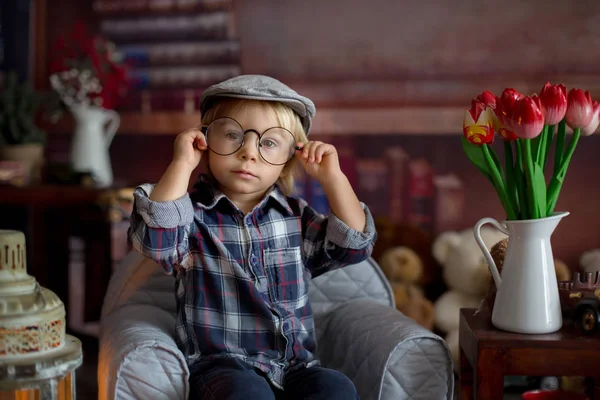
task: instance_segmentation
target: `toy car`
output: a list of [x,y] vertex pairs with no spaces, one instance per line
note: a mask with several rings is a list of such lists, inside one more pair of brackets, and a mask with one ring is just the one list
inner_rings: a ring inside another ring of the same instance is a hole
[[592,273],[585,273],[586,281],[581,281],[581,273],[575,273],[571,281],[562,281],[558,282],[561,305],[565,317],[572,319],[581,332],[587,335],[596,332],[600,324],[600,272]]

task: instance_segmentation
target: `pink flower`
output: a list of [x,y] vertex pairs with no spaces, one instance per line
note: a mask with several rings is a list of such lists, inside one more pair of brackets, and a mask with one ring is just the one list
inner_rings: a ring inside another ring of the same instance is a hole
[[592,106],[593,108],[593,114],[591,122],[585,127],[581,129],[581,135],[584,136],[588,136],[594,133],[598,127],[600,123],[600,106],[598,102],[594,101]]
[[530,96],[525,96],[515,101],[512,110],[509,114],[510,126],[512,131],[520,138],[527,139],[531,139],[537,137],[541,132],[544,126],[544,117],[541,110],[542,106],[540,98],[536,95]]
[[574,88],[569,91],[567,102],[566,121],[567,125],[573,129],[582,128],[586,127],[590,124],[593,117],[593,106],[591,96],[589,91],[583,92],[583,90]]
[[567,93],[566,86],[562,84],[558,85],[551,85],[548,81],[542,89],[539,96],[542,104],[542,111],[546,125],[556,125],[564,118],[567,110]]

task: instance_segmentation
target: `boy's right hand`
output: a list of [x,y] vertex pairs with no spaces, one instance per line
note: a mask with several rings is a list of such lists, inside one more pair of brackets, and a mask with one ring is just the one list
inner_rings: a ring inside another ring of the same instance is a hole
[[180,133],[176,138],[174,144],[174,149],[173,162],[181,163],[189,167],[192,172],[199,164],[203,154],[207,148],[207,144],[205,136],[198,128],[192,128]]

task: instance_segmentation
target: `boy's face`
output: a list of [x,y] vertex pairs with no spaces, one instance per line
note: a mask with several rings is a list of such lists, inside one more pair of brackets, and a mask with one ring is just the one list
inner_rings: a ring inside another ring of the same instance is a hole
[[[233,201],[259,201],[265,193],[278,179],[285,165],[270,165],[262,159],[258,151],[258,136],[253,132],[248,132],[245,137],[243,146],[236,152],[230,155],[224,156],[209,151],[208,162],[210,170],[215,179],[219,182],[221,191]],[[227,116],[237,120],[244,130],[253,129],[261,134],[268,129],[279,125],[274,115],[258,103],[250,103],[245,109],[235,111]]]

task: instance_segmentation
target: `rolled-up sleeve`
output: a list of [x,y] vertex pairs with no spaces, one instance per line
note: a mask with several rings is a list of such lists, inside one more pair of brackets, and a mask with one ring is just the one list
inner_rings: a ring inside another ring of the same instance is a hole
[[191,227],[194,219],[194,209],[188,193],[174,201],[159,202],[150,200],[149,196],[155,186],[147,184],[136,188],[134,192],[134,204],[128,238],[134,249],[157,262],[162,266],[166,273],[172,273],[174,268],[180,266],[185,266],[186,259],[189,255],[189,239]]
[[377,236],[373,218],[369,209],[364,203],[360,203],[365,214],[366,222],[364,230],[360,231],[351,228],[333,213],[328,216],[321,215],[312,208],[303,202],[302,207],[303,246],[306,258],[305,264],[314,277],[330,270],[361,262],[371,255]]

